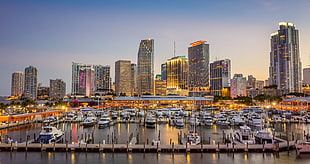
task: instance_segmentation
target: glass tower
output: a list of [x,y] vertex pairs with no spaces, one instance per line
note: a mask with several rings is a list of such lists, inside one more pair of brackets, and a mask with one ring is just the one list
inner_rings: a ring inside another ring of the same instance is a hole
[[222,90],[229,87],[229,85],[231,77],[231,61],[228,59],[224,59],[226,60],[219,60],[214,62],[210,64],[210,85],[211,95],[218,96],[222,96]]
[[137,72],[137,83],[136,83],[138,91],[138,95],[149,94],[153,95],[154,89],[154,40],[152,39],[147,39],[145,40],[141,40],[138,53]]
[[110,66],[95,65],[93,66],[94,70],[94,88],[95,86],[94,90],[98,92],[109,91],[110,91],[111,87],[110,68]]
[[279,25],[280,29],[275,33],[271,34],[271,45],[270,60],[269,75],[270,81],[270,85],[276,85],[278,90],[283,94],[294,92],[301,92],[301,64],[299,52],[299,39],[298,30],[296,29],[294,24],[285,22],[280,22]]
[[170,59],[166,62],[167,80],[167,86],[168,94],[184,95],[188,95],[188,59],[183,56],[177,56],[179,57],[174,57]]
[[188,48],[189,72],[189,86],[190,96],[204,96],[209,88],[209,44],[206,43],[206,41],[196,41],[196,42],[189,44],[192,46]]
[[132,92],[132,82],[131,77],[132,79],[131,72],[131,61],[127,60],[119,60],[115,62],[115,92],[117,95],[121,95],[121,96],[125,94],[127,96],[131,96]]

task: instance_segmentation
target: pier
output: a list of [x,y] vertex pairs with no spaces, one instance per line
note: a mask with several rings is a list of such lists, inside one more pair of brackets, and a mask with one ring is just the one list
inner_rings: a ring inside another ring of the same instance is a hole
[[60,144],[52,144],[30,143],[18,143],[4,144],[0,144],[0,151],[34,151],[41,152],[39,151],[56,152],[116,152],[133,152],[145,153],[168,152],[172,153],[175,152],[201,153],[216,152],[274,152],[285,151],[290,150],[295,148],[295,141],[290,141],[286,142],[282,142],[273,144],[259,144],[251,145],[243,144],[245,145],[233,144],[219,144],[211,145],[207,144],[193,145],[185,144],[187,145],[176,145],[173,143],[170,145],[148,145],[146,144],[132,145],[128,143],[126,144],[86,144],[76,143],[68,144],[70,143]]

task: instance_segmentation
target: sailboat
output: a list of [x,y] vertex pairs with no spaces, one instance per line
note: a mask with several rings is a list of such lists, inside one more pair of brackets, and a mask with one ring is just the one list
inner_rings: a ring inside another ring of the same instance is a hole
[[189,130],[187,136],[187,140],[190,145],[197,145],[201,142],[201,138],[198,134],[198,132],[197,132],[195,127],[196,127],[194,123],[193,128],[193,130]]

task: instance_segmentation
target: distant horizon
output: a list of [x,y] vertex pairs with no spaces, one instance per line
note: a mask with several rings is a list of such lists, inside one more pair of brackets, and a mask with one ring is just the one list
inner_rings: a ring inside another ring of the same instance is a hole
[[38,69],[38,82],[49,87],[49,79],[62,79],[67,85],[67,93],[71,93],[71,63],[74,62],[86,64],[111,65],[111,77],[114,82],[114,68],[116,60],[129,59],[132,63],[136,63],[140,39],[154,38],[155,49],[154,56],[155,75],[160,73],[160,65],[175,55],[188,57],[187,50],[190,43],[200,40],[206,40],[210,47],[210,63],[216,60],[230,59],[232,67],[231,74],[240,73],[244,76],[252,75],[258,80],[267,80],[269,72],[270,35],[279,29],[279,22],[292,22],[299,31],[300,54],[302,69],[310,67],[310,23],[307,16],[310,15],[310,1],[306,0],[294,1],[286,0],[264,1],[252,0],[239,0],[226,2],[197,0],[196,3],[186,0],[169,0],[147,1],[137,0],[131,1],[121,0],[104,2],[93,0],[86,1],[80,0],[71,1],[65,0],[49,0],[45,1],[35,0],[24,1],[20,0],[6,0],[1,2],[0,9],[0,17],[2,21],[0,31],[0,52],[1,56],[0,67],[0,76],[2,80],[0,84],[0,95],[11,95],[11,76],[13,72],[19,71],[24,72],[25,67],[32,65]]

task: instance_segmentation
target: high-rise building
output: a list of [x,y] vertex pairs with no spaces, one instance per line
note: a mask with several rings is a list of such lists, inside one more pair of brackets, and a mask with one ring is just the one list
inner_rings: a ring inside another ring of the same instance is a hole
[[255,87],[256,82],[256,78],[252,75],[248,75],[248,77],[247,84],[248,82],[247,88],[255,88],[256,86]]
[[145,40],[141,40],[138,53],[137,72],[137,83],[136,83],[138,91],[138,95],[149,94],[153,95],[154,89],[154,40],[152,39],[147,39]]
[[91,65],[76,63],[73,62],[72,65],[72,95],[79,95],[86,96],[90,97],[91,96],[94,89],[94,70]]
[[166,63],[162,63],[164,64],[161,64],[161,79],[163,80],[167,80],[166,69]]
[[132,96],[137,95],[137,87],[136,83],[137,77],[136,79],[137,75],[137,65],[135,63],[131,63],[131,87],[132,85],[131,90],[131,94]]
[[198,42],[190,43],[191,47],[188,48],[189,72],[189,95],[192,96],[202,96],[207,94],[209,89],[209,44],[206,43],[206,41],[196,41]]
[[184,56],[177,56],[179,57],[174,57],[170,59],[166,62],[167,84],[167,90],[168,94],[184,95],[188,95],[188,59]]
[[247,86],[247,81],[245,76],[244,78],[242,74],[235,74],[233,78],[234,79],[231,79],[230,89],[231,97],[234,98],[238,97],[239,96],[247,96],[246,88]]
[[256,80],[255,89],[263,89],[265,85],[263,80]]
[[21,72],[14,72],[13,74],[12,72],[12,76],[11,91],[11,96],[17,97],[22,96],[22,95],[24,91],[24,74]]
[[122,96],[126,95],[127,96],[131,96],[132,92],[132,86],[131,65],[131,61],[127,60],[119,60],[115,62],[115,91],[116,95],[120,95]]
[[223,95],[222,93],[224,88],[228,88],[229,86],[230,81],[231,77],[231,61],[228,59],[224,59],[226,60],[219,60],[214,62],[210,64],[210,85],[211,95],[217,96],[221,96]]
[[25,75],[24,86],[24,90],[23,97],[27,99],[37,100],[37,91],[38,83],[37,85],[38,73],[36,67],[30,66],[25,68]]
[[37,99],[42,100],[47,100],[49,98],[50,92],[50,88],[47,86],[43,86],[42,83],[39,83],[37,89]]
[[306,84],[310,85],[310,68],[304,68],[303,71],[303,83]]
[[278,90],[280,90],[283,94],[291,92],[301,92],[301,64],[299,52],[299,36],[297,28],[296,30],[294,24],[285,22],[279,22],[280,29],[275,33],[271,34],[271,45],[270,60],[269,75],[270,81],[270,85],[276,85]]
[[162,80],[162,76],[161,74],[157,74],[155,77],[155,83],[154,81],[155,89],[155,95],[160,95],[165,96],[167,92],[167,89],[166,80]]
[[94,72],[94,91],[97,92],[107,92],[111,90],[111,83],[110,70],[110,66],[94,65],[93,64]]
[[49,95],[51,99],[60,99],[64,98],[64,97],[66,94],[66,84],[63,80],[59,79],[54,80],[50,79],[50,91]]

